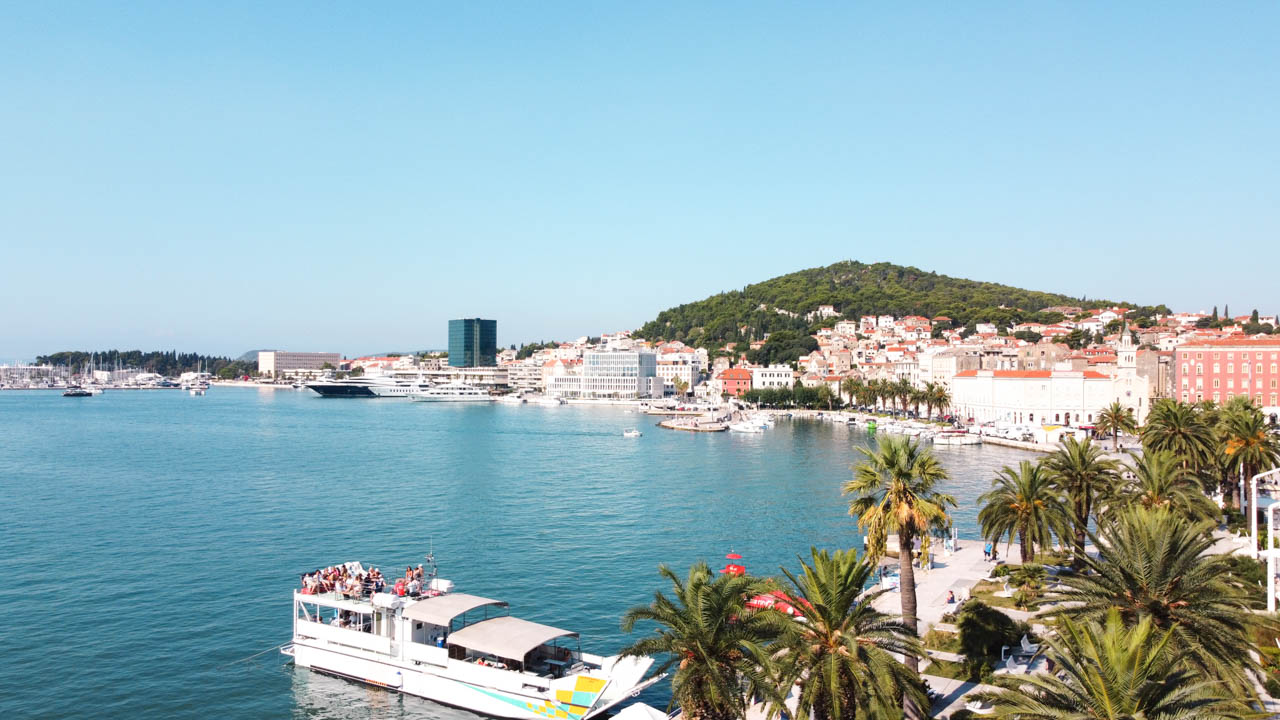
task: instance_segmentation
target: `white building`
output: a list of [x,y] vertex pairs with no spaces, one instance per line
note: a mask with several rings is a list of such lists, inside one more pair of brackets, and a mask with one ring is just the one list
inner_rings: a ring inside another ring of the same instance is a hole
[[678,379],[683,381],[687,391],[692,391],[701,379],[703,367],[702,361],[699,355],[692,350],[688,352],[665,352],[657,356],[656,375],[664,381],[665,390],[674,392],[675,387],[674,383]]
[[750,368],[752,376],[752,389],[766,389],[791,388],[794,383],[794,373],[788,365],[775,364],[767,367],[756,367]]
[[259,351],[258,356],[258,369],[260,374],[275,376],[304,374],[311,375],[318,374],[326,364],[335,369],[343,362],[340,353],[312,352],[265,351]]
[[960,418],[971,418],[978,423],[999,422],[1018,424],[1052,424],[1093,425],[1100,411],[1115,399],[1113,377],[1094,371],[1010,370],[963,370],[952,378],[952,409]]
[[657,362],[655,353],[647,351],[588,351],[583,354],[580,373],[557,371],[548,376],[546,390],[550,394],[571,398],[592,399],[633,399],[663,396],[664,384],[657,374]]
[[508,385],[512,388],[519,390],[534,390],[542,387],[542,363],[527,358],[523,360],[512,361],[501,366],[506,369]]

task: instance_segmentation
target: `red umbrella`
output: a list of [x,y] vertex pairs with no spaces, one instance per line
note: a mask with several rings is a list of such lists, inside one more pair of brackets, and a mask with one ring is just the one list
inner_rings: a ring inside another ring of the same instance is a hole
[[741,575],[745,575],[745,567],[740,565],[732,564],[728,564],[719,572],[722,574]]
[[742,559],[742,555],[732,552],[728,554],[727,553],[726,558],[732,560],[738,560]]

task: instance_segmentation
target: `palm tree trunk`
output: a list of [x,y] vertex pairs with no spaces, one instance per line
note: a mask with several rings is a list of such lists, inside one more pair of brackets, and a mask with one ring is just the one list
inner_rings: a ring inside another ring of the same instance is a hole
[[1118,452],[1118,429],[1113,429],[1113,452]]
[[[914,635],[918,635],[917,602],[912,554],[913,538],[911,532],[899,531],[898,536],[899,544],[900,598],[903,622]],[[910,697],[904,695],[903,708],[905,720],[923,720],[923,714]],[[919,669],[918,658],[908,653],[904,658],[905,664],[912,674],[918,677]]]
[[1024,529],[1020,529],[1018,535],[1019,533],[1020,555],[1022,564],[1024,565],[1028,564],[1033,557],[1033,554],[1029,546],[1029,539],[1028,535]]

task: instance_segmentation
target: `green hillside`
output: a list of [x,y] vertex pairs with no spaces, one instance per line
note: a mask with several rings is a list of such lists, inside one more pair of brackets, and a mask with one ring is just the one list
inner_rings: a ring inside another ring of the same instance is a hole
[[[664,311],[639,329],[639,334],[647,339],[680,340],[694,346],[714,348],[729,342],[757,339],[782,330],[811,331],[818,326],[803,317],[821,305],[832,305],[847,319],[869,314],[947,316],[958,326],[987,321],[1007,324],[1028,321],[1058,321],[1062,316],[1037,312],[1051,306],[1101,307],[1115,305],[1135,306],[1128,303],[1075,298],[1059,294],[1034,291],[993,283],[954,278],[913,268],[886,263],[866,264],[849,260],[824,267],[799,271]],[[1169,310],[1162,308],[1144,308],[1149,312]]]

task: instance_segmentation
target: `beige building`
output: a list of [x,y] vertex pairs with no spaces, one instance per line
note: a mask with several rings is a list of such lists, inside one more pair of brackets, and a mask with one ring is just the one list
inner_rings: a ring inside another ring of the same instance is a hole
[[272,351],[259,351],[258,356],[258,373],[274,377],[300,375],[315,375],[325,369],[326,364],[335,369],[343,362],[340,353]]

